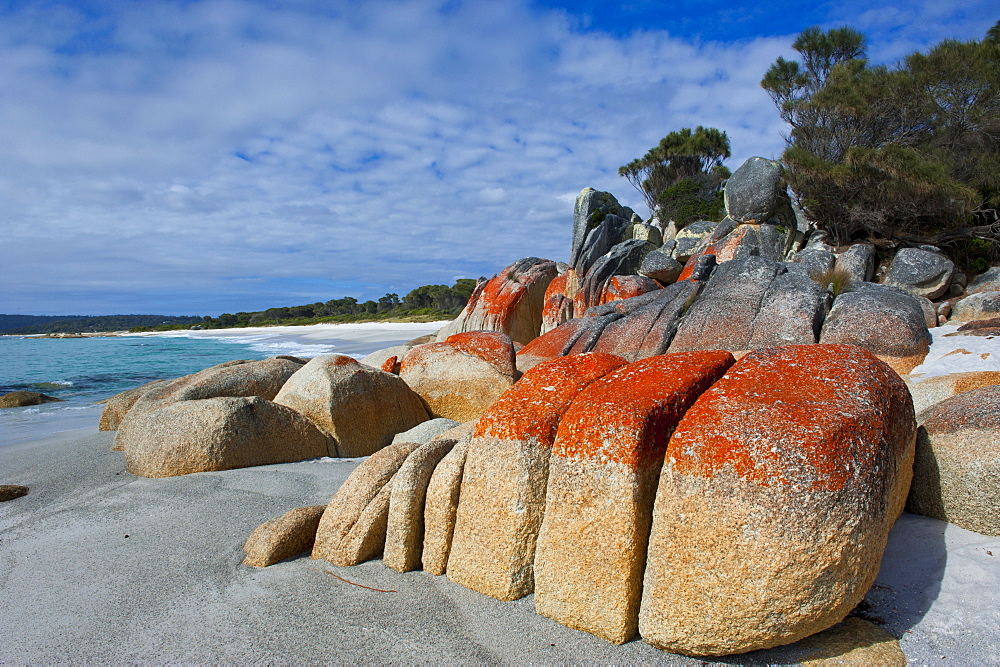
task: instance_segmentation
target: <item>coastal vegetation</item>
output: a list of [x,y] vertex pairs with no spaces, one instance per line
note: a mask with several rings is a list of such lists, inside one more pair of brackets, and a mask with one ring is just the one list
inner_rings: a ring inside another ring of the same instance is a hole
[[671,132],[643,156],[619,168],[618,173],[629,181],[643,196],[651,212],[664,222],[673,220],[678,229],[695,220],[720,219],[725,214],[722,187],[731,173],[721,162],[730,156],[730,144],[726,133],[717,129],[699,126],[693,131],[689,128]]
[[866,238],[915,244],[928,243],[944,247],[963,264],[980,271],[1000,259],[997,243],[1000,238],[1000,169],[1000,21],[979,41],[944,40],[926,53],[911,53],[893,66],[870,65],[866,57],[865,36],[848,27],[824,31],[814,27],[803,31],[792,45],[799,60],[777,59],[760,82],[791,129],[782,159],[787,171],[788,181],[804,211],[839,244]]

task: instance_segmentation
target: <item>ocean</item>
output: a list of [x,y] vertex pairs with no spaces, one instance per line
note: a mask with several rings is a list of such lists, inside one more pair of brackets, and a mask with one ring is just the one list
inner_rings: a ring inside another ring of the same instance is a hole
[[[158,379],[180,377],[219,363],[236,359],[261,359],[280,354],[288,354],[307,358],[340,351],[358,358],[378,349],[401,343],[434,329],[437,325],[412,325],[369,339],[362,334],[387,328],[377,325],[346,325],[319,340],[287,333],[292,327],[283,327],[272,332],[258,329],[226,335],[215,332],[180,332],[175,335],[138,335],[78,338],[36,338],[17,336],[0,336],[0,395],[17,390],[38,391],[64,401],[20,408],[0,409],[0,446],[43,438],[60,432],[97,426],[104,405],[96,403],[124,390]],[[295,327],[295,331],[310,331],[310,327]]]

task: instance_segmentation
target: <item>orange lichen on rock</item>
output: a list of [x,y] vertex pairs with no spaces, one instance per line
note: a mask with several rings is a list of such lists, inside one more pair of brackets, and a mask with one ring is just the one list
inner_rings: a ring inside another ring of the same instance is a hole
[[382,371],[396,374],[398,375],[400,367],[400,361],[398,356],[391,356],[382,364],[381,369]]
[[667,458],[675,472],[709,478],[728,467],[741,478],[767,486],[780,485],[809,489],[841,490],[856,474],[888,466],[912,440],[913,419],[912,403],[906,386],[890,367],[859,347],[846,345],[805,345],[762,349],[747,355],[695,403],[681,422],[669,444]]
[[681,417],[700,395],[722,376],[736,362],[730,352],[716,350],[659,355],[629,364],[593,382],[577,396],[561,421],[552,456],[613,462],[637,468],[658,457],[662,458],[669,439]]
[[486,331],[474,331],[451,335],[445,340],[445,344],[449,345],[467,354],[478,357],[496,368],[501,372],[510,375],[514,375],[515,365],[514,349],[511,339],[503,333]]
[[603,304],[637,296],[663,288],[660,284],[654,280],[643,276],[633,275],[613,275],[602,290],[598,304]]
[[523,372],[528,370],[538,363],[562,356],[590,351],[598,339],[602,330],[612,320],[606,317],[585,317],[573,319],[538,337],[526,345],[516,354],[517,368]]
[[531,437],[537,438],[540,442],[550,447],[555,438],[559,419],[579,392],[590,383],[625,364],[625,360],[613,355],[598,353],[589,353],[558,358],[539,364],[526,373],[519,381],[499,398],[480,419],[474,433],[474,437],[489,437],[508,440],[521,440]]

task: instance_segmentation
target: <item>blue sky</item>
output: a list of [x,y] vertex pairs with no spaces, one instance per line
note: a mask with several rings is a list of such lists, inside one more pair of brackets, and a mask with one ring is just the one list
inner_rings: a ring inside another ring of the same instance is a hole
[[784,128],[758,82],[769,66],[808,25],[856,27],[867,34],[871,59],[886,63],[947,38],[979,39],[1000,16],[991,2],[773,2],[763,6],[717,2],[563,2],[419,0],[369,2],[216,0],[179,2],[0,2],[0,312],[36,314],[218,314],[354,296],[363,300],[428,284],[489,274],[524,256],[568,258],[573,198],[585,186],[608,190],[646,216],[641,199],[617,173],[617,167],[640,155],[670,131],[700,124],[726,130],[733,146],[732,169],[752,155],[779,156]]

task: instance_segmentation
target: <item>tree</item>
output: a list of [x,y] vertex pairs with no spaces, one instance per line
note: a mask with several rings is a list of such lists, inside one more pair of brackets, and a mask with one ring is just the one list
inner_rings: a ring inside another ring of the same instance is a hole
[[892,68],[867,65],[863,35],[847,27],[825,32],[813,27],[803,32],[793,45],[802,63],[779,58],[760,81],[791,128],[783,158],[790,184],[805,211],[839,243],[866,236],[915,243],[955,244],[970,238],[997,240],[1000,230],[985,223],[995,222],[1000,196],[1000,175],[996,168],[1000,155],[1000,52],[1000,22],[982,42],[944,41],[925,54],[914,53]]
[[643,156],[619,168],[619,175],[626,178],[644,197],[651,212],[664,222],[672,219],[680,225],[717,213],[721,206],[722,185],[731,173],[721,163],[730,156],[730,145],[726,133],[714,128],[698,127],[693,131],[686,127],[668,134]]

